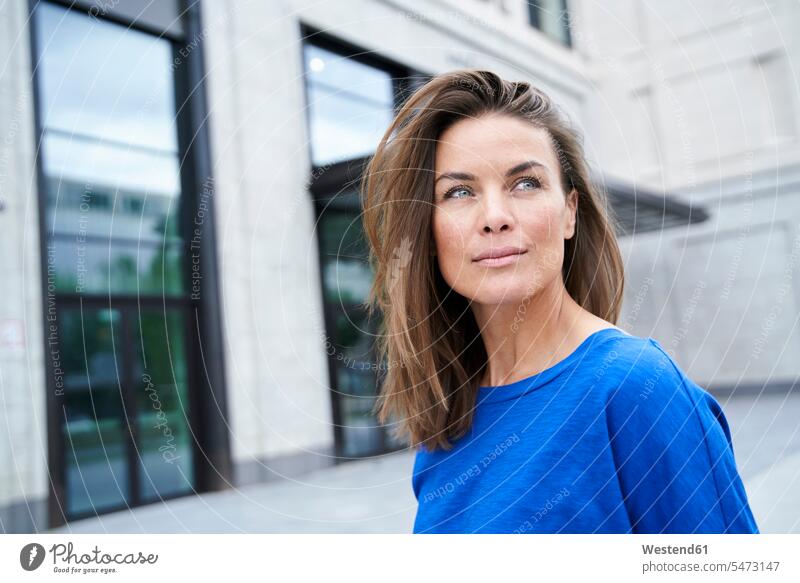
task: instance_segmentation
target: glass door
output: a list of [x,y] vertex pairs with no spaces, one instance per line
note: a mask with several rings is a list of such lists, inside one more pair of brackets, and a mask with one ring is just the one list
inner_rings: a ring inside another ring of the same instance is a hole
[[123,507],[132,503],[130,464],[130,452],[123,395],[124,373],[120,356],[122,349],[122,314],[117,309],[70,308],[59,311],[60,337],[67,340],[61,352],[64,388],[63,417],[60,435],[64,450],[67,514],[74,516],[86,515],[110,508]]
[[189,431],[192,408],[189,403],[186,363],[186,317],[180,308],[142,308],[132,305],[111,309],[67,304],[58,309],[59,335],[64,345],[62,363],[64,390],[61,436],[65,473],[66,512],[71,519],[185,494],[194,490],[193,451]]
[[59,506],[68,520],[190,493],[196,488],[196,436],[189,428],[200,427],[189,375],[199,336],[188,315],[196,313],[188,291],[188,218],[185,174],[181,173],[187,151],[179,132],[179,78],[174,65],[177,48],[171,40],[44,1],[33,8],[38,120],[41,133],[40,181],[45,245],[48,341],[54,375],[63,379],[49,430],[58,437],[51,463]]
[[139,464],[138,487],[142,502],[149,502],[190,492],[193,488],[193,453],[190,432],[192,407],[189,402],[187,360],[187,320],[184,310],[152,307],[127,311],[129,340],[134,348],[131,383],[134,403],[135,425],[138,439],[137,458]]

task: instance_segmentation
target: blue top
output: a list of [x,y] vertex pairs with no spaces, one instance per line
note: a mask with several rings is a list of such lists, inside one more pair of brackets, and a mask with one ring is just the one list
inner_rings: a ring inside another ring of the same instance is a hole
[[418,505],[413,533],[759,533],[736,465],[728,422],[714,397],[689,379],[655,339],[635,337],[612,327],[592,333],[570,356],[534,376],[503,386],[478,388],[472,428],[448,451],[417,448],[412,483]]

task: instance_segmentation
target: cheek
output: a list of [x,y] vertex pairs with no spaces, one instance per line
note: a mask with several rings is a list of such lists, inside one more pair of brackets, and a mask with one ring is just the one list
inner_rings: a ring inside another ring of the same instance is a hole
[[541,246],[547,246],[558,243],[563,243],[562,226],[562,215],[563,209],[555,204],[539,204],[532,208],[522,214],[522,221],[521,226],[529,240]]
[[466,231],[463,225],[453,217],[441,212],[435,212],[433,219],[433,229],[437,255],[439,256],[440,261],[444,261],[448,263],[461,262],[463,258],[465,241],[465,235]]
[[563,260],[564,241],[563,234],[563,207],[557,204],[539,205],[536,211],[528,214],[523,226],[527,238],[535,249],[535,265],[534,269],[537,274],[535,279],[545,281],[552,275],[561,271]]
[[453,217],[435,213],[433,220],[433,232],[439,269],[446,282],[452,286],[456,285],[458,279],[464,274],[464,265],[466,254],[465,244],[466,240],[466,229],[464,225]]

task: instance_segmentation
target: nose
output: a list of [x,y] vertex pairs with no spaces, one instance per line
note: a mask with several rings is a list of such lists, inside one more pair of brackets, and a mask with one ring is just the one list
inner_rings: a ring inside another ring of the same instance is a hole
[[513,213],[506,195],[502,190],[497,189],[493,189],[493,192],[488,192],[484,199],[483,210],[483,232],[495,234],[504,231],[510,230],[514,223]]

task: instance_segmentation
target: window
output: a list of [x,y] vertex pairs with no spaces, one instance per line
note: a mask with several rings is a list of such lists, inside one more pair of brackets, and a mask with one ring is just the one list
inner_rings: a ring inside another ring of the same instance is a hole
[[[51,524],[205,490],[209,471],[195,449],[206,444],[207,423],[200,422],[198,399],[209,390],[192,365],[205,324],[203,303],[189,299],[189,246],[185,228],[196,207],[197,158],[189,146],[190,139],[205,140],[201,131],[189,128],[189,115],[197,106],[185,95],[192,71],[174,66],[180,45],[173,33],[183,34],[177,14],[148,12],[165,20],[163,35],[150,34],[132,24],[124,25],[55,3],[39,2],[32,9],[37,119],[40,134],[39,180],[43,226],[45,290],[48,300],[46,323],[52,380],[57,377],[61,384],[50,403],[55,426],[50,426],[51,471],[58,500],[50,506],[63,516],[51,516]],[[213,268],[202,275],[214,278]]]
[[348,457],[372,455],[400,447],[372,413],[378,391],[379,373],[384,367],[376,362],[375,340],[379,323],[369,319],[362,305],[373,279],[362,229],[360,201],[356,187],[361,165],[374,150],[402,102],[425,77],[371,55],[355,47],[349,47],[317,32],[305,28],[306,43],[303,49],[305,68],[312,165],[311,193],[315,200],[326,328],[326,349],[329,357],[330,379],[337,455]]
[[571,46],[570,26],[569,13],[567,7],[567,0],[528,0],[529,16],[531,26],[535,27],[547,36],[566,46]]
[[393,80],[389,72],[377,69],[312,44],[307,44],[304,51],[313,164],[319,166],[367,155],[373,151],[392,118],[394,105]]
[[[182,278],[170,276],[181,272],[181,239],[178,235],[177,219],[180,208],[180,164],[174,118],[174,81],[171,69],[172,49],[168,41],[50,4],[42,4],[36,11],[38,30],[40,116],[43,133],[42,161],[47,190],[46,228],[55,252],[56,287],[59,292],[180,294],[183,290]],[[136,198],[143,207],[164,209],[159,213],[131,213],[123,200]]]

